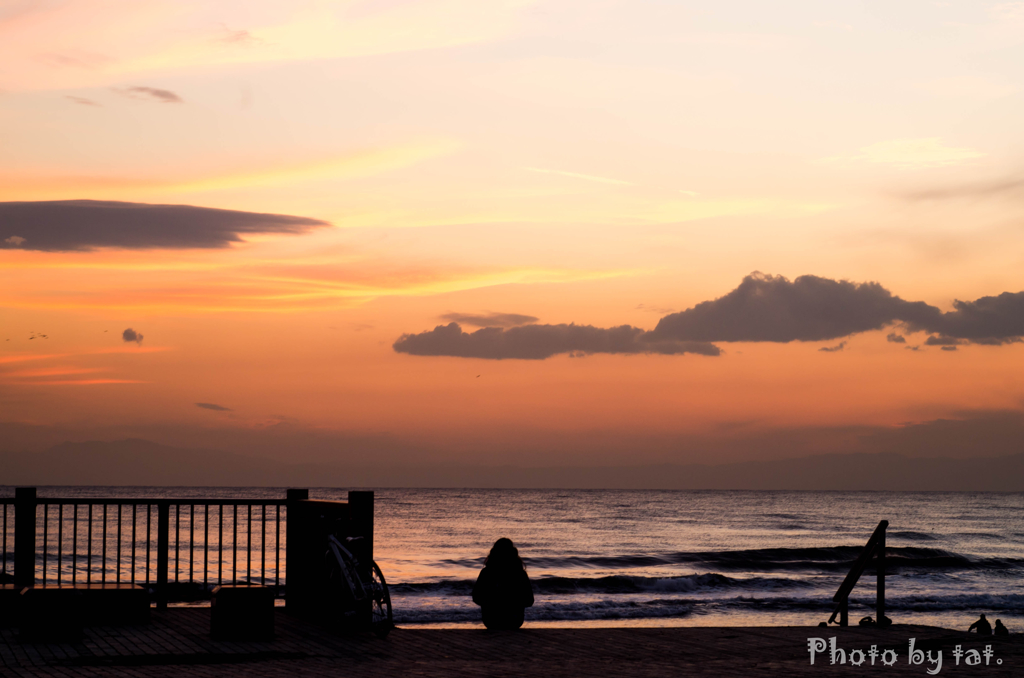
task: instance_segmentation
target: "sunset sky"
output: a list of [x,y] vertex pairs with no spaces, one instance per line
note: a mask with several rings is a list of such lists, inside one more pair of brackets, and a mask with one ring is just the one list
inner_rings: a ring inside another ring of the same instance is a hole
[[[614,464],[758,459],[871,447],[873,436],[949,420],[978,423],[1023,416],[1024,402],[1024,2],[739,2],[459,0],[7,0],[0,7],[0,432],[12,447],[132,437],[191,447],[251,449],[252,440],[273,441],[260,452],[291,459],[304,453],[343,457],[372,438],[401,458],[523,464]],[[971,435],[973,443],[945,453],[984,456],[1006,452],[999,440]]]

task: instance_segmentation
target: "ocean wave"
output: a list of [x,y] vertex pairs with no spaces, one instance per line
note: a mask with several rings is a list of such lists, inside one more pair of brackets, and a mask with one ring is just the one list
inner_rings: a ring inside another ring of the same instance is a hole
[[[806,588],[812,585],[802,580],[781,578],[735,578],[715,573],[665,577],[653,577],[616,575],[590,578],[580,577],[534,577],[532,581],[535,591],[540,594],[605,594],[628,593],[692,593],[719,590],[771,591]],[[393,592],[405,595],[470,596],[474,580],[449,580],[441,582],[409,583],[394,584],[390,587]]]
[[[688,601],[668,599],[636,600],[617,600],[598,599],[583,601],[539,601],[525,612],[526,621],[580,621],[684,617],[692,613],[696,606]],[[394,615],[395,623],[459,623],[480,621],[480,609],[471,604],[456,607],[418,606],[403,607],[395,606]]]
[[[1010,611],[1017,611],[1024,608],[1024,595],[959,594],[947,596],[908,595],[904,596],[886,596],[887,615],[891,617],[901,612],[933,612],[969,610]],[[832,610],[833,604],[830,599],[806,597],[756,597],[738,596],[727,599],[718,599],[711,601],[702,601],[704,605],[765,610]],[[850,597],[851,607],[874,608],[877,600],[873,597]]]
[[[542,556],[524,559],[528,567],[546,570],[568,568],[579,569],[586,568],[621,569],[675,565],[688,565],[714,571],[848,571],[863,550],[863,546],[837,546],[831,547],[780,548],[727,551],[681,552],[654,554],[632,554],[613,556],[577,556],[555,557]],[[932,571],[987,569],[1016,569],[1024,567],[1024,559],[1012,558],[981,558],[964,555],[940,549],[915,546],[900,547],[892,546],[886,548],[887,568],[894,572],[904,569],[922,569]],[[479,568],[480,559],[444,560],[445,564]]]
[[928,533],[913,531],[894,531],[888,533],[888,538],[900,538],[915,541],[934,541],[938,538]]

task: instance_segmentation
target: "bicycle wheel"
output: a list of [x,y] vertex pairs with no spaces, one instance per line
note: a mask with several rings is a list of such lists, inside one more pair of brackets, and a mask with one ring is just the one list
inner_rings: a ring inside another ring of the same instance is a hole
[[371,563],[371,580],[370,584],[372,604],[371,631],[380,638],[385,638],[393,627],[393,621],[391,601],[388,586],[380,569],[376,562]]

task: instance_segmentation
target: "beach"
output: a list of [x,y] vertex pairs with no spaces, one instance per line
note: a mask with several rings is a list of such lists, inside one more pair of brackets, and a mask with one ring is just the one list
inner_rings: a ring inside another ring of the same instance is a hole
[[[886,630],[865,628],[771,627],[617,628],[525,628],[515,632],[492,632],[476,629],[395,629],[384,641],[369,634],[343,635],[319,625],[277,611],[275,639],[264,642],[221,642],[209,638],[209,608],[174,608],[154,612],[149,625],[87,627],[83,639],[72,643],[20,642],[15,628],[0,628],[0,673],[6,677],[36,676],[145,677],[182,676],[255,676],[271,678],[290,676],[444,676],[448,678],[495,676],[545,677],[560,676],[712,676],[720,678],[747,676],[853,676],[857,675],[924,676],[929,665],[915,665],[907,662],[909,638],[914,638],[918,649],[943,653],[940,675],[971,676],[1019,676],[1024,668],[1024,634],[998,639],[928,626],[896,625]],[[808,638],[837,639],[837,646],[845,651],[893,648],[898,654],[893,666],[863,664],[831,666],[827,654],[817,656],[813,666],[809,661]],[[956,665],[952,652],[957,645],[982,652],[987,644],[993,652],[988,665]]]

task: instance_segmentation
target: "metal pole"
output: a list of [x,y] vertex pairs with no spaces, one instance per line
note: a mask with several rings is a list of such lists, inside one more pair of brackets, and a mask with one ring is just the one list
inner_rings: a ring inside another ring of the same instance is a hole
[[877,548],[878,555],[877,568],[877,597],[876,608],[877,624],[882,625],[885,615],[885,562],[886,534],[884,528],[881,533]]
[[309,575],[307,563],[308,558],[305,552],[309,547],[306,536],[309,532],[309,526],[304,524],[302,507],[302,502],[308,500],[308,489],[288,489],[286,494],[285,563],[286,608],[293,613],[302,613],[310,607],[309,597],[306,593],[309,584],[308,579]]
[[168,579],[169,541],[169,503],[161,501],[158,505],[157,556],[157,575],[156,590],[157,608],[166,610],[168,599],[167,583]]
[[14,579],[15,583],[21,586],[32,586],[35,582],[36,530],[36,487],[18,487],[15,491]]

